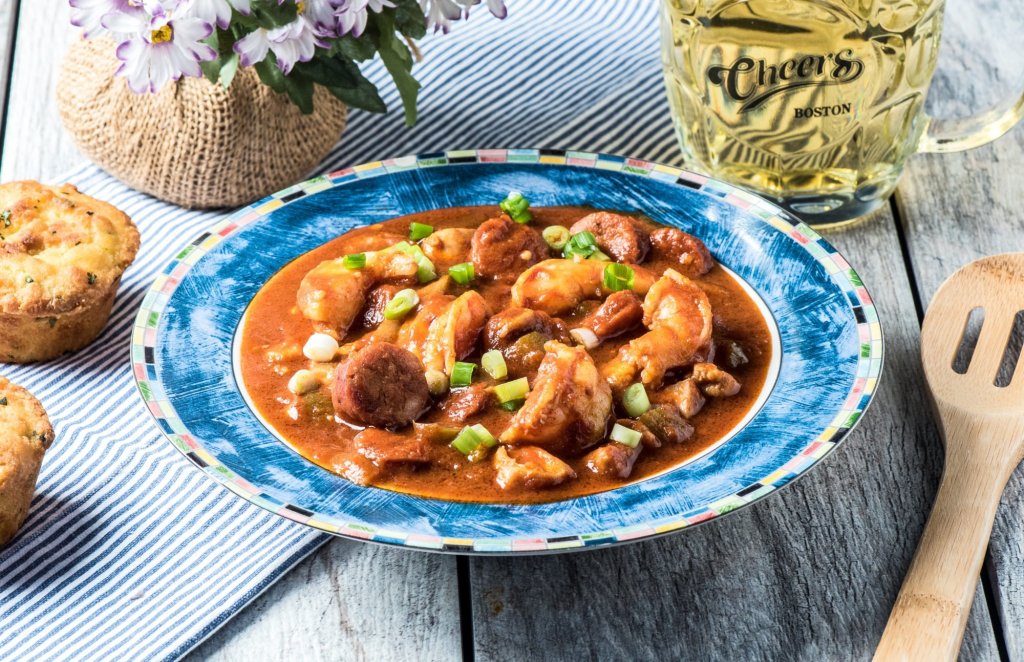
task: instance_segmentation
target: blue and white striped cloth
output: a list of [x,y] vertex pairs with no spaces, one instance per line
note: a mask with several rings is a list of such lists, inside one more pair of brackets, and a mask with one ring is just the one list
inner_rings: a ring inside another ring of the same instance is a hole
[[[189,212],[137,193],[89,165],[67,176],[84,191],[126,210],[142,230],[142,252],[126,276],[109,326],[94,346],[46,366],[0,366],[2,374],[30,389],[45,403],[58,435],[46,459],[29,519],[14,543],[0,551],[0,660],[176,659],[198,644],[327,538],[248,504],[208,480],[162,438],[137,394],[129,367],[128,348],[132,321],[147,288],[159,270],[181,247],[222,216],[215,212]],[[478,9],[468,24],[457,24],[450,35],[428,38],[423,45],[425,59],[416,72],[424,86],[419,126],[406,130],[392,89],[379,65],[367,71],[381,85],[394,112],[384,117],[355,111],[342,141],[326,160],[320,171],[399,155],[461,148],[542,147],[603,151],[670,163],[678,159],[662,85],[657,32],[657,0],[510,0],[510,17],[502,23]]]

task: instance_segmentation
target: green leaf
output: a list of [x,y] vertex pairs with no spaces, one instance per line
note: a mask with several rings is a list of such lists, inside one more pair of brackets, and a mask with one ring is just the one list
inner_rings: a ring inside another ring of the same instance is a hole
[[277,93],[285,93],[285,77],[276,64],[272,56],[254,65],[254,67],[261,81]]
[[222,63],[219,76],[220,82],[225,89],[229,88],[234,78],[238,71],[240,64],[240,59],[238,55],[232,52],[226,59],[222,56]]
[[221,64],[219,58],[213,60],[200,62],[200,66],[204,76],[208,80],[212,83],[216,84],[220,77]]
[[290,100],[305,114],[311,114],[314,109],[313,98],[315,90],[315,85],[313,81],[299,72],[294,71],[289,75],[284,77],[285,91]]
[[423,11],[420,6],[418,0],[397,0],[394,12],[395,16],[395,26],[402,34],[412,39],[420,39],[426,34],[426,22]]
[[350,36],[346,36],[335,41],[329,52],[330,56],[343,55],[348,59],[357,62],[369,60],[375,56],[377,51],[373,41],[365,37],[357,39]]
[[376,16],[379,30],[375,36],[382,61],[393,79],[399,92],[405,112],[406,126],[413,126],[417,118],[417,100],[420,84],[411,74],[413,59],[411,54],[405,44],[396,38],[394,30],[394,16],[392,12],[382,12]]
[[256,26],[269,29],[283,26],[293,22],[298,16],[297,4],[293,2],[278,4],[277,0],[253,0],[251,7],[251,13],[249,18]]
[[332,58],[322,57],[307,63],[299,63],[296,68],[315,82],[322,85],[336,97],[351,107],[379,113],[386,113],[386,105],[375,87],[361,72],[355,64],[339,55]]

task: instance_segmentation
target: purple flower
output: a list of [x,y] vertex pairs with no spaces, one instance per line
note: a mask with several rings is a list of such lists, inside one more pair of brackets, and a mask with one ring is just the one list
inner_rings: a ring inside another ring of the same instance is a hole
[[244,67],[249,67],[262,61],[267,57],[268,51],[272,51],[276,57],[277,66],[285,75],[289,74],[297,62],[308,62],[314,57],[316,46],[329,47],[326,43],[319,40],[310,22],[300,15],[295,21],[282,27],[269,30],[260,28],[246,35],[234,44],[233,48],[240,58],[240,64]]
[[199,62],[216,59],[217,52],[203,41],[213,32],[213,25],[199,19],[185,16],[176,17],[165,10],[163,4],[153,3],[144,14],[113,13],[103,16],[103,27],[113,32],[129,35],[117,48],[117,57],[123,62],[116,73],[125,77],[131,89],[137,93],[156,92],[170,81],[180,79],[183,75],[198,77],[203,74]]
[[215,24],[222,29],[229,27],[233,9],[244,15],[250,14],[251,10],[250,0],[191,0],[191,5],[187,15]]
[[357,38],[361,36],[365,30],[368,19],[368,11],[379,13],[386,7],[392,7],[396,6],[389,0],[342,0],[341,4],[335,15],[337,36],[350,35]]
[[[419,0],[420,6],[425,15],[428,28],[433,27],[435,31],[440,30],[445,33],[449,31],[452,22],[468,16],[471,7],[480,4],[481,0]],[[503,0],[486,0],[490,12],[499,19],[504,19],[507,15],[507,9]]]
[[103,17],[111,13],[142,14],[144,10],[136,3],[131,0],[69,0],[71,17],[70,21],[74,26],[82,28],[84,38],[91,38],[105,33],[106,31],[102,24]]

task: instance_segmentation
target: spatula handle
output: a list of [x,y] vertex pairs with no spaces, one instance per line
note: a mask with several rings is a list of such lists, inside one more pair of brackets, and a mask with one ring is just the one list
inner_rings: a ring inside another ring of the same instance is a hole
[[[955,660],[958,654],[1001,494],[1016,462],[1005,454],[1005,446],[996,442],[986,449],[984,444],[957,444],[951,437],[947,426],[947,456],[945,469],[934,506],[874,657],[875,661],[916,660]],[[959,432],[968,436],[985,435],[984,425]]]

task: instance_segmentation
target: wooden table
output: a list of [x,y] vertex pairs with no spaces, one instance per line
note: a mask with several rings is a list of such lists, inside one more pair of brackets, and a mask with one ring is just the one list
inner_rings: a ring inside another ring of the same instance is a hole
[[[878,397],[866,420],[822,466],[780,494],[713,524],[667,538],[612,549],[557,556],[518,558],[462,558],[432,555],[335,540],[308,559],[191,655],[195,659],[258,661],[285,659],[525,660],[530,659],[867,659],[877,642],[924,523],[941,471],[942,445],[930,412],[917,356],[919,325],[925,306],[943,279],[963,263],[986,254],[1024,249],[1024,130],[1018,128],[993,145],[970,153],[914,158],[891,205],[859,225],[826,235],[865,276],[880,311],[887,342],[886,371]],[[1,179],[52,178],[83,161],[60,126],[52,97],[59,62],[72,35],[65,1],[0,0],[0,102],[3,118]],[[1004,496],[963,646],[965,660],[1024,658],[1024,474],[1017,472]],[[1024,8],[1017,3],[977,0],[949,8],[957,14],[946,26],[950,74],[937,79],[934,96],[951,111],[977,106],[990,76],[1022,63],[1014,48],[995,49],[1003,35],[990,31],[1024,27]]]

